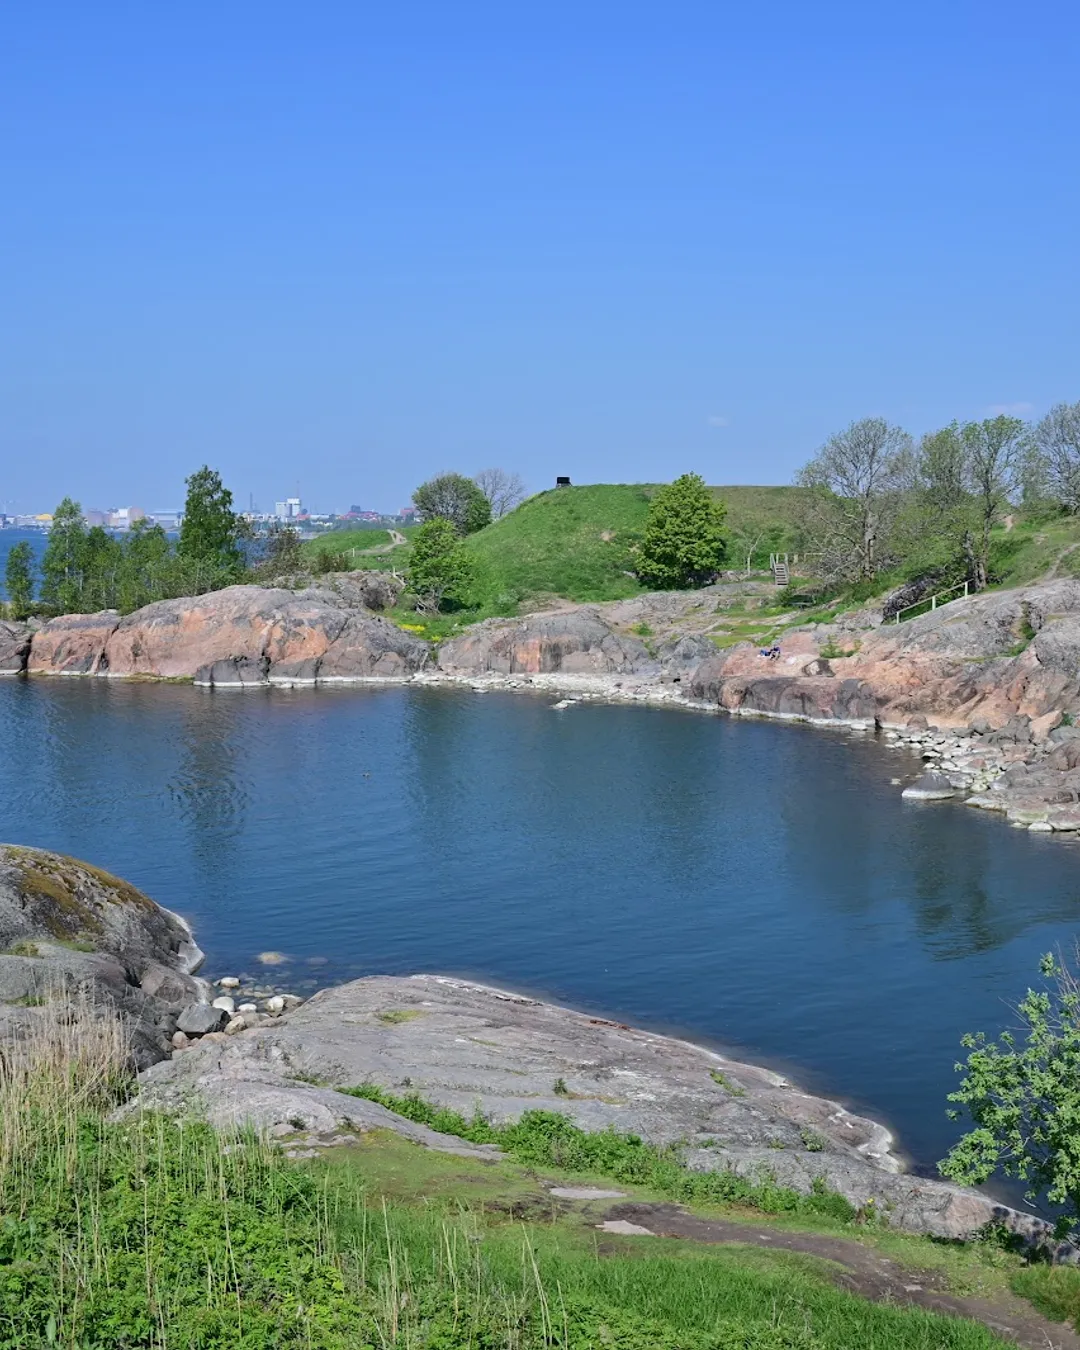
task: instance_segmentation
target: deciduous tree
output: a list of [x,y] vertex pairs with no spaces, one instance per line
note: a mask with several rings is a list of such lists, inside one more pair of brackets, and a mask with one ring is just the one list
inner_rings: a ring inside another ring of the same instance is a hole
[[636,570],[641,582],[656,588],[686,588],[707,583],[722,565],[726,555],[725,504],[713,498],[701,477],[694,473],[687,473],[659,489],[650,503]]
[[293,525],[279,521],[271,521],[266,533],[258,539],[258,560],[253,570],[260,579],[271,579],[288,576],[304,570],[305,562],[302,552],[300,535]]
[[1002,515],[1003,509],[1021,489],[1026,456],[1031,448],[1027,425],[1019,418],[1002,415],[984,421],[966,423],[959,429],[965,455],[965,476],[975,504],[976,522],[973,549],[973,579],[977,589],[984,588],[988,580],[991,531]]
[[821,554],[827,574],[848,580],[870,580],[888,563],[890,536],[899,508],[903,474],[912,444],[907,432],[879,417],[853,422],[846,429],[830,437],[797,477],[800,484],[813,490],[806,498],[804,527],[814,550]]
[[471,534],[491,523],[492,507],[487,497],[474,480],[458,473],[443,473],[423,484],[413,493],[413,502],[422,521],[427,522],[439,517],[451,521],[460,536]]
[[951,1113],[957,1119],[966,1112],[974,1126],[953,1148],[939,1167],[944,1176],[968,1184],[984,1184],[997,1170],[1027,1182],[1031,1199],[1042,1194],[1065,1211],[1062,1228],[1074,1227],[1080,1213],[1080,993],[1075,975],[1051,954],[1042,960],[1043,988],[1029,991],[1016,1009],[1021,1024],[1015,1032],[1005,1030],[996,1041],[988,1041],[983,1033],[965,1035],[962,1043],[969,1051],[961,1086],[948,1096],[959,1108]]
[[1072,404],[1061,403],[1052,408],[1037,424],[1034,431],[1034,444],[1044,469],[1046,485],[1049,494],[1070,514],[1080,513],[1080,401]]
[[7,593],[9,612],[14,619],[25,619],[31,612],[33,604],[35,584],[34,573],[34,558],[31,546],[27,541],[21,541],[12,546],[7,557],[5,569],[5,588]]
[[407,574],[408,585],[416,598],[417,609],[430,612],[461,606],[468,603],[470,591],[475,581],[475,568],[452,522],[445,517],[435,516],[423,524],[415,536]]
[[499,519],[520,504],[526,496],[525,487],[520,475],[495,468],[481,469],[474,477],[474,481],[489,502],[492,519]]
[[82,608],[83,566],[87,533],[81,505],[66,496],[55,510],[42,563],[42,577],[41,598],[44,605],[57,613],[76,612]]

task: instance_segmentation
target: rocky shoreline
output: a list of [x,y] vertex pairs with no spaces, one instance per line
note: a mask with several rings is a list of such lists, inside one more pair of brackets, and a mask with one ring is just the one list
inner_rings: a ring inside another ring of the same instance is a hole
[[158,602],[123,618],[114,612],[60,617],[43,624],[0,623],[0,674],[185,680],[215,690],[401,683],[556,693],[563,708],[580,699],[656,704],[883,733],[887,742],[917,749],[931,771],[922,782],[907,785],[904,795],[929,801],[957,797],[1037,832],[1080,831],[1080,711],[1080,582],[1066,579],[961,599],[898,626],[868,608],[805,624],[797,612],[776,615],[777,590],[757,581],[727,583],[689,592],[651,593],[609,604],[559,606],[515,619],[492,619],[476,625],[438,648],[390,622],[379,611],[394,603],[402,583],[381,573],[341,573],[299,590],[242,586],[188,599]]
[[1052,1248],[1059,1259],[1074,1259],[1073,1249],[1055,1244],[1050,1225],[981,1193],[906,1173],[887,1127],[810,1093],[770,1070],[729,1058],[704,1047],[494,987],[441,975],[372,976],[322,990],[306,1001],[224,976],[213,987],[192,972],[200,953],[186,924],[128,884],[86,863],[39,850],[0,846],[0,1041],[17,1046],[52,1005],[68,1004],[71,1016],[119,1016],[127,1026],[138,1076],[136,1095],[120,1115],[152,1109],[209,1121],[219,1129],[251,1127],[276,1140],[293,1156],[306,1157],[374,1129],[389,1129],[428,1147],[490,1160],[499,1150],[440,1133],[338,1089],[370,1085],[399,1096],[410,1092],[469,1117],[476,1111],[498,1124],[538,1109],[563,1113],[585,1130],[616,1129],[661,1146],[675,1145],[692,1171],[729,1171],[807,1192],[823,1183],[865,1212],[882,1213],[895,1228],[947,1238],[971,1237],[988,1223],[1003,1224],[1026,1242]]

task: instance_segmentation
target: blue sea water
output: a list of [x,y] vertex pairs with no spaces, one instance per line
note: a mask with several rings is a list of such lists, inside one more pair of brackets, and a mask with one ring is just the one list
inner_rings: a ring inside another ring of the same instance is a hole
[[1067,839],[1030,835],[962,805],[903,803],[890,777],[917,767],[908,754],[832,732],[664,709],[589,704],[552,712],[550,698],[405,687],[236,693],[99,680],[0,681],[0,839],[74,853],[127,878],[192,921],[212,974],[256,972],[255,954],[277,948],[290,959],[276,977],[301,991],[368,973],[438,971],[476,977],[661,1030],[674,1031],[772,1065],[891,1123],[918,1166],[933,1165],[956,1135],[944,1112],[964,1031],[1002,1027],[1048,949],[1072,946],[1080,915],[1080,847]]

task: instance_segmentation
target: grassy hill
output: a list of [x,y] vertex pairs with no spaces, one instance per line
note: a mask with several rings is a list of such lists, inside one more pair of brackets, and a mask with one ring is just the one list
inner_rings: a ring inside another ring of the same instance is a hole
[[521,599],[530,594],[550,593],[576,600],[611,600],[634,594],[641,589],[637,581],[625,574],[630,565],[630,546],[640,538],[654,485],[596,485],[548,490],[530,498],[511,513],[468,539],[467,546],[484,571],[486,588],[493,594]]
[[[533,496],[513,512],[469,539],[468,547],[487,574],[487,587],[493,595],[511,596],[519,600],[530,594],[550,593],[581,601],[618,599],[643,589],[628,573],[633,567],[632,549],[644,530],[649,502],[659,486],[654,484],[598,485],[553,489]],[[726,502],[732,536],[740,536],[748,530],[758,534],[757,526],[771,526],[762,540],[766,562],[769,547],[785,547],[794,527],[794,517],[800,489],[780,486],[712,487],[712,493]]]
[[[634,550],[643,535],[650,501],[660,484],[599,484],[547,490],[530,498],[512,512],[466,540],[466,546],[478,565],[479,576],[475,604],[467,610],[423,621],[427,636],[440,637],[464,624],[495,614],[515,614],[523,601],[555,595],[579,602],[616,600],[637,594],[643,589],[633,575]],[[782,486],[720,486],[709,489],[727,505],[731,567],[744,566],[749,542],[755,542],[754,566],[767,566],[769,550],[794,548],[796,510],[801,489]],[[304,544],[303,551],[312,560],[325,553],[341,554],[340,562],[350,569],[407,569],[410,545],[393,545],[386,530],[333,531]],[[418,527],[411,526],[401,531],[410,540]],[[402,611],[399,620],[416,618]]]

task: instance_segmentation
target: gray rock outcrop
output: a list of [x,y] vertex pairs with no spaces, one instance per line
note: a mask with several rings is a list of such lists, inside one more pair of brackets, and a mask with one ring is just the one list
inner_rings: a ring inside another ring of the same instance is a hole
[[192,973],[202,958],[183,920],[161,908],[135,888],[89,864],[47,851],[0,845],[0,1036],[17,1036],[35,1016],[38,1006],[83,991],[94,1002],[120,1013],[129,1026],[136,1063],[143,1067],[168,1055],[179,1009],[201,997],[203,985]]
[[[561,1112],[586,1129],[616,1128],[660,1145],[679,1144],[690,1168],[768,1175],[799,1190],[809,1190],[818,1177],[859,1206],[875,1203],[897,1228],[947,1237],[969,1236],[990,1221],[1004,1223],[1030,1240],[1049,1238],[1048,1226],[974,1191],[904,1174],[891,1153],[888,1131],[833,1102],[808,1095],[767,1070],[731,1061],[697,1046],[457,979],[429,976],[368,978],[323,991],[273,1024],[194,1046],[141,1074],[138,1106],[206,1115],[218,1125],[249,1123],[278,1134],[290,1134],[290,1120],[319,1132],[355,1124],[356,1101],[333,1088],[373,1084],[397,1094],[412,1092],[470,1117],[476,1109],[495,1121],[514,1120],[533,1108]],[[381,1123],[404,1133],[402,1119],[392,1116]]]
[[442,646],[439,653],[440,668],[452,675],[485,673],[526,674],[610,675],[660,669],[640,637],[619,633],[591,607],[537,613],[515,620],[488,619]]
[[31,628],[25,624],[0,620],[0,676],[20,674],[25,668],[31,640]]

